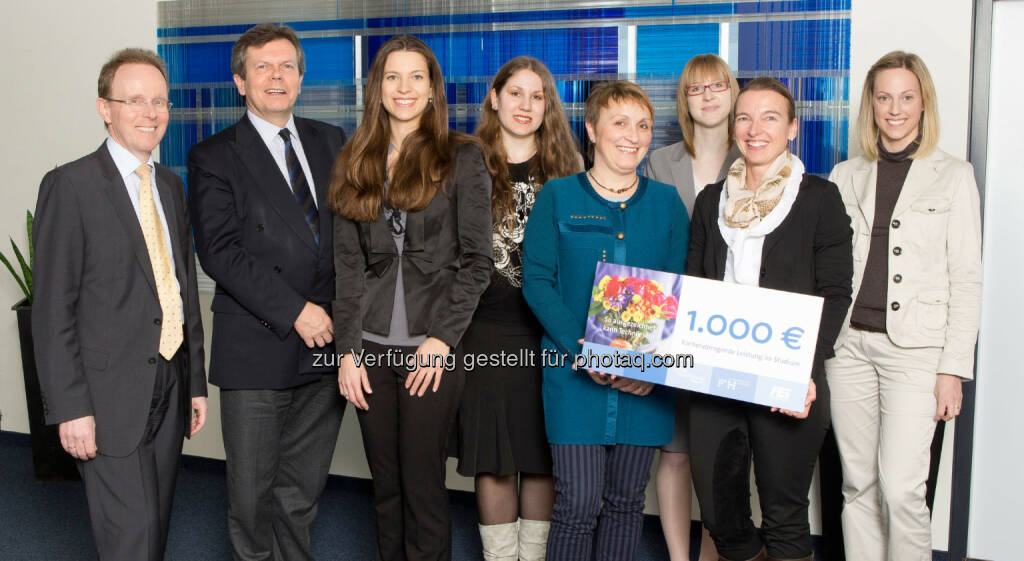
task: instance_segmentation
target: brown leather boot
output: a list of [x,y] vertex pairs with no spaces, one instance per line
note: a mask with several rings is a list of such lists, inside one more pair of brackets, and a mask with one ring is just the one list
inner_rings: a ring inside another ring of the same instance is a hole
[[[768,561],[769,559],[764,548],[758,553],[758,554],[751,558],[744,561]],[[720,556],[719,561],[732,561],[724,557]]]

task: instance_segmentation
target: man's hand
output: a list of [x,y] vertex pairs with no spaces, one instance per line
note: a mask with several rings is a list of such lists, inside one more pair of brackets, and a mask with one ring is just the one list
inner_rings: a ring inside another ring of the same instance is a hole
[[936,421],[940,420],[949,421],[960,414],[961,406],[963,399],[961,378],[954,375],[939,373],[937,376],[934,392],[937,404],[937,408],[934,420]]
[[59,435],[62,446],[68,453],[77,459],[84,461],[90,460],[96,456],[97,450],[95,439],[95,418],[91,415],[59,423]]
[[322,307],[307,301],[293,325],[295,330],[309,348],[321,347],[333,341],[333,322]]
[[206,420],[208,407],[207,398],[201,396],[191,398],[191,412],[192,410],[190,437],[195,435],[204,427]]

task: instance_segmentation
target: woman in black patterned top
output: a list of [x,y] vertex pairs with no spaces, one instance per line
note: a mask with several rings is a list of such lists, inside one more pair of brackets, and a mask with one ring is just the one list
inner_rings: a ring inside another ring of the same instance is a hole
[[541,396],[540,327],[522,296],[522,243],[526,222],[538,190],[547,180],[581,172],[583,163],[577,151],[551,74],[544,64],[530,57],[516,57],[501,67],[483,104],[477,134],[483,142],[487,164],[494,180],[492,197],[494,273],[461,344],[467,360],[478,359],[467,372],[465,392],[459,414],[458,472],[474,478],[485,560],[544,560],[548,527],[554,496],[550,454],[545,434]]

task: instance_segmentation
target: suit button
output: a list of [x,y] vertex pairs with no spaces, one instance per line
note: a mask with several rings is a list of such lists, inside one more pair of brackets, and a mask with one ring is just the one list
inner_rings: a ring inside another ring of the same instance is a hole
[[892,251],[893,255],[897,256],[901,255],[902,251],[901,247],[897,246],[898,247],[894,247]]
[[617,238],[620,240],[624,239],[624,233],[621,232],[617,234]]
[[156,325],[161,325],[161,318],[155,318],[153,322]]
[[273,268],[274,271],[278,273],[281,273],[282,271],[281,267],[275,265]]
[[891,223],[892,228],[897,229],[899,228],[901,224],[900,220],[896,219],[893,219]]
[[151,364],[156,364],[156,360],[154,357],[150,357],[148,360],[148,363]]
[[900,283],[902,280],[902,276],[899,274],[895,274],[893,277],[893,282],[896,283]]
[[263,232],[264,230],[264,225],[262,224],[257,224],[256,227],[256,231],[259,232]]
[[760,272],[760,276],[763,278],[764,278],[766,274],[766,270],[765,268],[761,268]]
[[898,302],[892,302],[891,305],[891,309],[894,311],[898,311],[900,308],[900,303]]

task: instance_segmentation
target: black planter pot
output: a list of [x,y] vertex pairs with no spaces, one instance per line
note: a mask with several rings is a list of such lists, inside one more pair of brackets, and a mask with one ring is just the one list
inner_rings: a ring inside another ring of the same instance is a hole
[[44,417],[39,383],[34,356],[31,323],[31,306],[26,299],[11,307],[17,314],[24,380],[29,421],[35,478],[39,481],[72,481],[80,479],[75,460],[61,447],[57,426],[46,426]]

